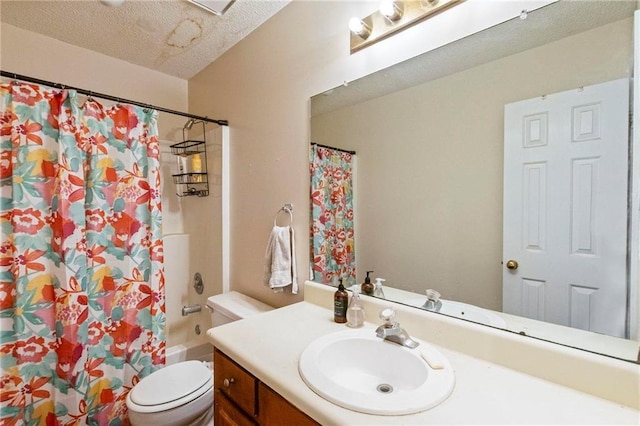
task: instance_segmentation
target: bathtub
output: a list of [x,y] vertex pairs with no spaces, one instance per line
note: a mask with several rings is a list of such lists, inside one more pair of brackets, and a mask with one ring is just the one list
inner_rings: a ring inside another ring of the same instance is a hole
[[213,345],[204,340],[197,340],[183,344],[174,345],[166,349],[166,365],[170,365],[179,362],[189,360],[197,360],[209,362],[213,362]]

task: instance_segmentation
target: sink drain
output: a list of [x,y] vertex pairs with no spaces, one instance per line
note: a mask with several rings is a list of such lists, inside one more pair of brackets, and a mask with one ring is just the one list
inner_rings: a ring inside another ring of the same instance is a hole
[[393,392],[393,388],[391,385],[387,384],[381,384],[376,387],[377,391],[381,393],[389,393]]

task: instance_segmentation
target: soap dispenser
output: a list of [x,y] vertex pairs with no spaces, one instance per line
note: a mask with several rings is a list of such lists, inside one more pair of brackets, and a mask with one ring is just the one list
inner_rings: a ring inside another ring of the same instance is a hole
[[374,296],[380,298],[385,299],[385,296],[382,287],[382,283],[386,280],[381,278],[376,278],[376,282],[374,288]]
[[344,323],[347,321],[346,314],[348,306],[348,294],[345,290],[345,288],[342,283],[342,279],[340,279],[338,289],[334,294],[334,321],[337,323]]
[[361,286],[362,293],[368,295],[372,296],[374,293],[374,286],[371,282],[371,280],[369,276],[370,273],[375,271],[366,271],[366,276],[364,281]]
[[359,295],[359,286],[355,283],[351,288],[353,294],[346,313],[347,325],[348,326],[353,328],[357,328],[363,326],[365,315],[364,309],[361,303]]

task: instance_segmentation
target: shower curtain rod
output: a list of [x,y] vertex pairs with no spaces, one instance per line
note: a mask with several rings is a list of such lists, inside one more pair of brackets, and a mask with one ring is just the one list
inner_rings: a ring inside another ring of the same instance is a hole
[[311,142],[311,145],[315,145],[320,147],[325,148],[336,150],[342,152],[348,153],[352,155],[356,155],[356,151],[343,149],[330,146],[317,143],[313,142]]
[[228,126],[228,120],[218,120],[169,109],[126,99],[95,92],[58,83],[48,81],[18,74],[0,70],[1,76],[4,77],[57,88],[74,90],[79,93],[91,97],[95,97],[120,103],[126,103],[175,115],[186,117],[191,119],[214,123],[223,126]]

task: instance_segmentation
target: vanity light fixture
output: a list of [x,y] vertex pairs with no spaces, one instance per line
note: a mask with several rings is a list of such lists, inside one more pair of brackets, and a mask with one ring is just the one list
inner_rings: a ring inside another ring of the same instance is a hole
[[380,5],[379,10],[362,19],[352,17],[349,23],[350,35],[350,50],[351,54],[405,29],[465,0],[394,0],[384,0]]

